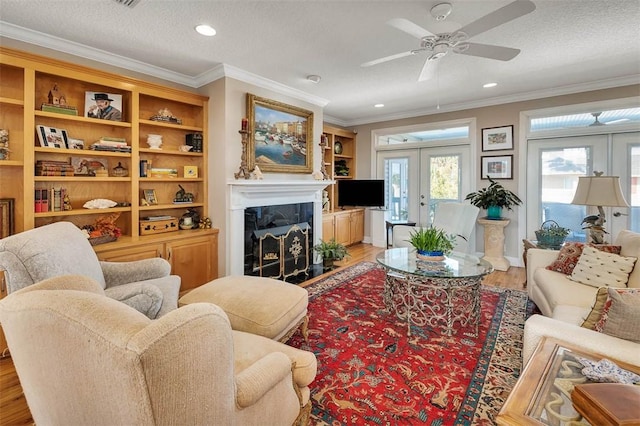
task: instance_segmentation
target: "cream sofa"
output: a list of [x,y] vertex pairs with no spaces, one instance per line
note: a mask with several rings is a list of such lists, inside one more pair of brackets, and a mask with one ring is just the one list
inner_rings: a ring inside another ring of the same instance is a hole
[[[526,321],[524,333],[523,360],[526,365],[541,337],[554,337],[580,348],[614,358],[621,361],[640,366],[640,344],[614,337],[582,327],[580,326],[591,310],[596,298],[598,288],[573,281],[561,273],[544,269],[557,258],[559,250],[528,249],[527,254],[527,289],[530,298],[538,307],[543,315],[534,315]],[[621,256],[640,258],[640,234],[625,230],[618,235],[614,243],[621,246]],[[640,289],[640,267],[637,262],[629,277],[628,287]]]

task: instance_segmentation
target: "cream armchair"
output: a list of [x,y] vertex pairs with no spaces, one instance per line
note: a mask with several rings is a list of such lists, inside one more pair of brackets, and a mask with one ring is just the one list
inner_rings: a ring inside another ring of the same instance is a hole
[[[478,207],[469,204],[452,202],[441,202],[437,205],[434,217],[433,226],[443,229],[448,234],[452,234],[456,236],[454,251],[458,252],[467,253],[470,251],[469,240],[474,229],[479,211]],[[408,240],[414,227],[403,225],[396,225],[393,229],[393,247],[412,247]]]
[[106,295],[131,306],[153,319],[177,308],[181,278],[170,274],[170,264],[162,258],[147,259],[131,262],[100,262],[84,233],[71,222],[57,222],[20,233],[0,240],[0,269],[4,271],[9,294],[13,292],[48,278],[70,274],[84,275],[97,281],[105,291]]
[[196,303],[177,309],[154,321],[126,305],[106,297],[100,285],[88,277],[75,275],[52,278],[13,293],[0,302],[0,319],[29,408],[36,424],[103,425],[121,424],[142,425],[279,425],[304,424],[308,419],[311,406],[307,385],[315,378],[317,363],[313,353],[296,349],[260,336],[232,331],[226,314],[218,306],[207,303]]

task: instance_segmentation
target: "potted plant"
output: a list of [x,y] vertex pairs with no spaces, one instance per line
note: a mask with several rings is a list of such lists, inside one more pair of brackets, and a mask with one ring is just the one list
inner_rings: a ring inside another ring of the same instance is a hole
[[335,241],[335,239],[332,239],[328,242],[321,239],[320,243],[316,244],[313,248],[323,259],[323,265],[324,269],[332,269],[333,267],[334,261],[343,259],[347,256],[349,256],[346,246],[342,244]]
[[492,219],[500,219],[503,207],[511,211],[513,206],[518,206],[522,204],[522,200],[513,192],[505,188],[499,183],[489,177],[490,185],[477,191],[469,193],[465,198],[465,200],[469,200],[471,204],[488,211],[487,218]]
[[427,228],[420,227],[410,233],[410,237],[407,241],[415,248],[419,259],[436,261],[440,260],[444,260],[445,256],[453,250],[456,237],[452,234],[447,234],[444,230],[432,226]]

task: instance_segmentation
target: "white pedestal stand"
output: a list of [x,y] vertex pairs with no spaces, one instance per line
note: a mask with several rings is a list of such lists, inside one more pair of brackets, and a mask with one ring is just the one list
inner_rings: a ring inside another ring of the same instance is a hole
[[510,263],[504,256],[504,244],[505,238],[504,233],[504,229],[511,221],[507,219],[493,220],[485,218],[478,219],[478,223],[484,226],[484,246],[485,256],[482,258],[492,264],[495,270],[506,271],[510,268]]

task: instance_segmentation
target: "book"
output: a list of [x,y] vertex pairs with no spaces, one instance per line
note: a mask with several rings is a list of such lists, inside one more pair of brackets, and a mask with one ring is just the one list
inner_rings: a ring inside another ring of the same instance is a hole
[[37,213],[42,212],[42,196],[41,189],[35,189],[34,200],[34,211]]

